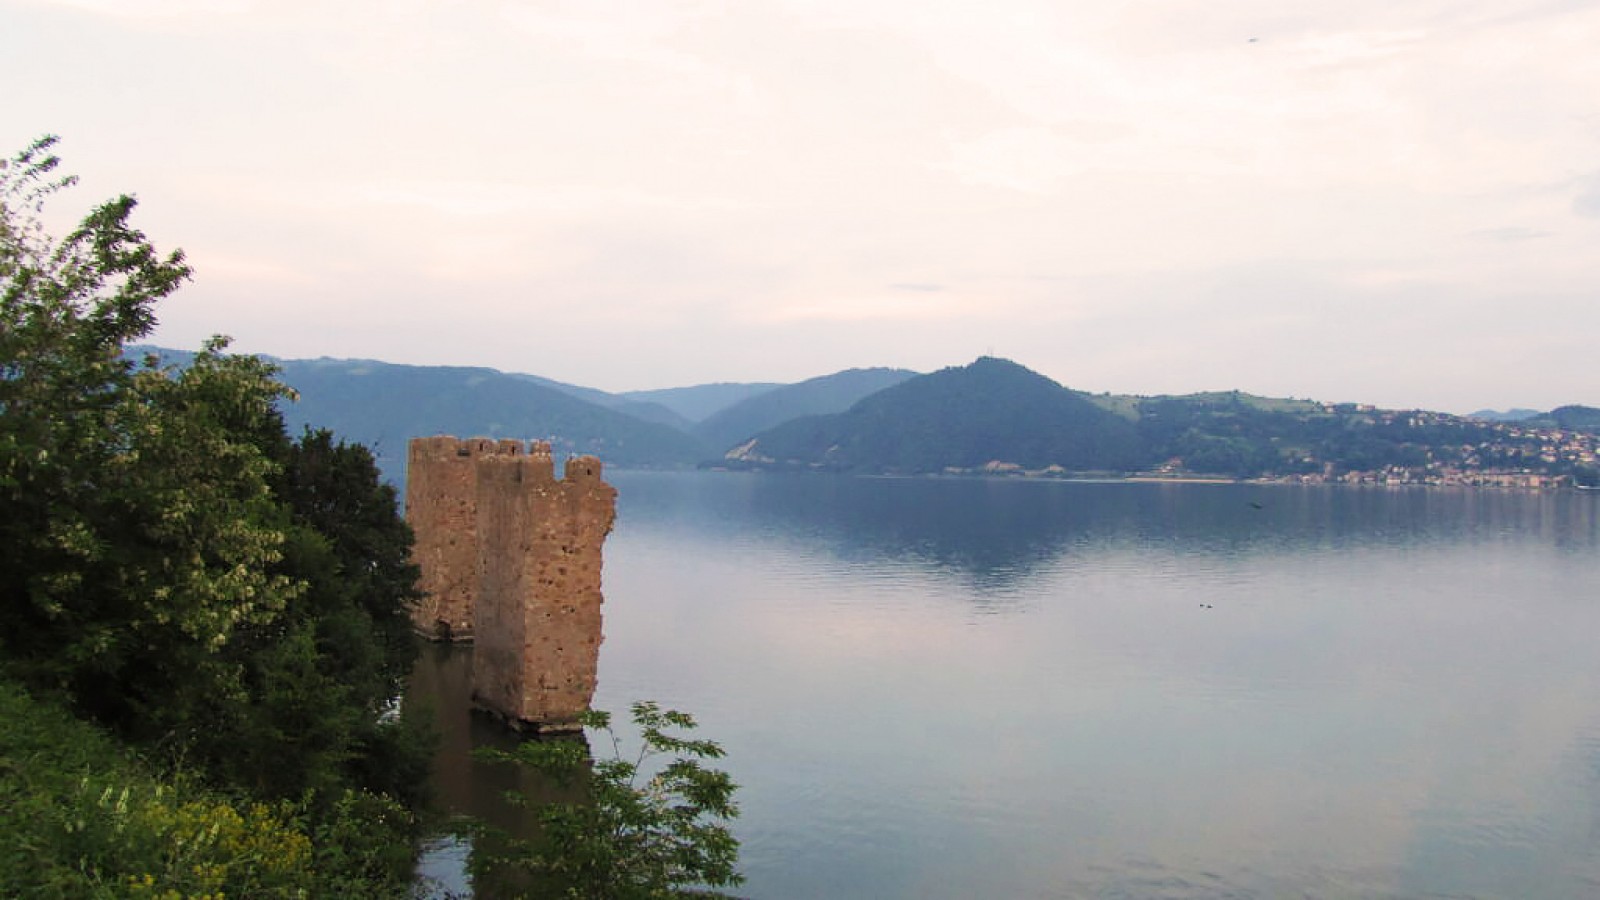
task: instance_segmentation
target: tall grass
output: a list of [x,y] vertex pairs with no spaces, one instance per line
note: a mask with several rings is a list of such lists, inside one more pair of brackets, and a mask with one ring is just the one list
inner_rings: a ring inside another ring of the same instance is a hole
[[206,789],[184,777],[159,777],[131,752],[91,725],[78,721],[53,704],[37,700],[12,682],[0,680],[0,896],[51,898],[157,898],[173,900],[196,898],[295,898],[320,896],[316,859],[306,825],[291,804],[272,805],[236,800]]

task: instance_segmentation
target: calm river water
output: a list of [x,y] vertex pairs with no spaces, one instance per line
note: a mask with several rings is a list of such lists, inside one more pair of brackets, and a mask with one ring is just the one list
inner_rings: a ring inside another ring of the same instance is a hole
[[[1575,898],[1600,895],[1600,496],[1405,489],[940,480],[612,472],[620,513],[605,553],[605,634],[596,707],[622,712],[636,698],[694,712],[740,786],[743,896],[755,898],[1233,898],[1328,897]],[[417,690],[439,697],[449,730],[440,786],[454,808],[481,811],[506,784],[502,773],[464,761],[469,744],[498,739],[492,727],[469,728],[462,708],[468,652],[429,648]]]

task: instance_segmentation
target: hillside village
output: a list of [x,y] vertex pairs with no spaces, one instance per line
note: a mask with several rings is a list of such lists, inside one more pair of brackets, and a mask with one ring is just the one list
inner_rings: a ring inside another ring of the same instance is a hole
[[[1514,422],[1485,422],[1437,412],[1381,410],[1367,405],[1354,407],[1355,415],[1375,425],[1396,426],[1417,429],[1461,426],[1468,423],[1486,428],[1490,433],[1484,440],[1456,445],[1422,447],[1427,459],[1418,465],[1391,464],[1371,469],[1342,468],[1337,461],[1323,460],[1321,471],[1290,474],[1263,479],[1299,483],[1328,483],[1459,486],[1543,489],[1570,486],[1581,479],[1572,473],[1596,468],[1600,437],[1589,431],[1551,427],[1533,427]],[[1322,404],[1323,411],[1332,414],[1341,411],[1335,404]]]
[[[1288,456],[1286,471],[1264,471],[1249,477],[1192,468],[1183,456],[1174,456],[1133,477],[1145,480],[1245,480],[1267,483],[1396,485],[1511,488],[1541,490],[1574,487],[1585,489],[1595,487],[1595,471],[1600,465],[1600,434],[1584,429],[1483,420],[1424,410],[1387,410],[1364,404],[1308,403],[1314,414],[1343,420],[1345,427],[1422,435],[1448,430],[1473,432],[1480,439],[1456,443],[1428,443],[1420,439],[1403,444],[1419,458],[1369,467],[1352,466],[1349,459],[1319,453],[1311,447]],[[996,459],[978,468],[949,467],[944,474],[1025,477],[1069,477],[1073,474],[1057,466],[1034,470]]]

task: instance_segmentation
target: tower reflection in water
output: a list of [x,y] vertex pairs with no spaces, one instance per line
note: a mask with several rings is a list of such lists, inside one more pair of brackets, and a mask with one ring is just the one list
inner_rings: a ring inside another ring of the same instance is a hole
[[[422,645],[405,700],[411,712],[427,714],[432,718],[439,742],[433,762],[432,780],[435,804],[442,817],[419,862],[419,879],[430,897],[515,896],[531,891],[530,874],[504,861],[517,855],[512,842],[538,839],[538,807],[549,803],[578,803],[585,797],[581,781],[562,783],[529,767],[483,759],[478,751],[488,748],[509,752],[524,740],[557,740],[580,743],[587,758],[589,746],[583,733],[531,739],[508,728],[496,718],[473,710],[471,701],[472,645],[428,642]],[[512,803],[511,793],[526,799],[527,803]]]

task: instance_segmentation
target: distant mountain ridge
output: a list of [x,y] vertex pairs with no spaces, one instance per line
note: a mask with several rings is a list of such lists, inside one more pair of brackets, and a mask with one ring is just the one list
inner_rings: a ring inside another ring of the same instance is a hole
[[675,410],[661,403],[634,398],[627,395],[611,394],[598,389],[573,385],[533,375],[518,373],[505,373],[510,377],[524,380],[560,391],[601,406],[650,422],[667,425],[681,431],[689,431],[693,423]]
[[795,418],[845,411],[861,399],[915,377],[917,373],[904,369],[871,368],[867,369],[851,369],[758,393],[713,414],[695,426],[692,431],[715,449],[724,450],[761,432]]
[[[289,428],[326,427],[372,448],[385,472],[395,478],[403,469],[406,445],[411,437],[440,433],[474,436],[548,439],[559,453],[593,453],[612,465],[628,468],[687,468],[717,457],[727,448],[705,442],[691,416],[706,417],[778,391],[776,402],[756,405],[722,422],[725,428],[758,410],[800,409],[826,411],[841,409],[875,387],[914,374],[900,370],[851,370],[793,385],[769,383],[725,383],[615,394],[532,375],[479,367],[415,366],[362,359],[290,359],[261,355],[280,368],[280,377],[299,397],[282,408]],[[125,355],[138,360],[151,353],[167,365],[186,366],[194,352],[147,345],[127,347]]]
[[[281,380],[296,391],[298,399],[282,407],[291,432],[306,427],[327,427],[344,439],[371,446],[386,475],[396,479],[403,469],[407,444],[412,437],[440,434],[549,440],[559,454],[589,453],[620,467],[673,468],[692,467],[713,452],[700,439],[679,428],[646,419],[583,398],[585,390],[531,376],[511,374],[480,367],[414,366],[375,361],[325,358],[296,360],[265,357],[279,367]],[[128,347],[127,356],[138,358],[151,352],[170,365],[186,365],[194,354],[155,347]]]
[[404,454],[409,438],[435,434],[546,439],[561,453],[594,454],[615,465],[636,467],[687,466],[703,459],[708,450],[700,440],[668,425],[648,421],[583,400],[571,394],[486,368],[422,367],[383,364],[351,365],[338,361],[280,361],[283,380],[298,391],[299,400],[285,408],[285,417],[292,429],[305,425],[331,427],[349,439],[375,446],[385,459]]
[[1098,406],[1084,396],[1015,363],[986,356],[965,367],[954,367],[907,380],[866,397],[842,413],[796,419],[761,434],[729,455],[733,461],[759,464],[819,467],[837,471],[920,474],[979,469],[992,463],[1021,469],[1104,470],[1126,471],[1143,462],[1135,424]]
[[1500,411],[1489,409],[1481,409],[1469,414],[1468,417],[1490,421],[1507,422],[1519,421],[1535,417],[1541,414],[1538,410],[1523,408],[1513,408],[1508,410]]
[[[1236,391],[1150,397],[1081,393],[1013,362],[989,357],[926,375],[891,369],[851,369],[791,385],[725,384],[618,394],[487,368],[405,365],[350,359],[289,360],[269,358],[301,398],[283,409],[289,427],[322,426],[374,448],[387,474],[398,478],[409,438],[437,433],[548,439],[560,453],[594,453],[612,465],[628,468],[715,466],[893,474],[1139,474],[1158,477],[1213,476],[1431,483],[1542,484],[1544,478],[1599,485],[1600,408],[1571,405],[1510,422],[1421,411],[1256,396]],[[130,358],[153,352],[170,364],[185,365],[193,353],[131,346]]]
[[1518,423],[1498,423],[1434,412],[1380,410],[1370,406],[1259,397],[1236,391],[1173,396],[1089,395],[1073,391],[1010,361],[982,358],[972,364],[918,377],[868,396],[844,413],[795,419],[761,433],[725,454],[725,466],[887,474],[1003,474],[1044,476],[1101,473],[1167,477],[1273,478],[1312,481],[1541,486],[1556,478],[1584,484],[1600,482],[1596,434],[1600,409],[1567,406]]
[[785,386],[778,383],[713,383],[685,387],[624,392],[616,396],[635,402],[654,403],[671,410],[689,423],[698,423],[728,407]]

